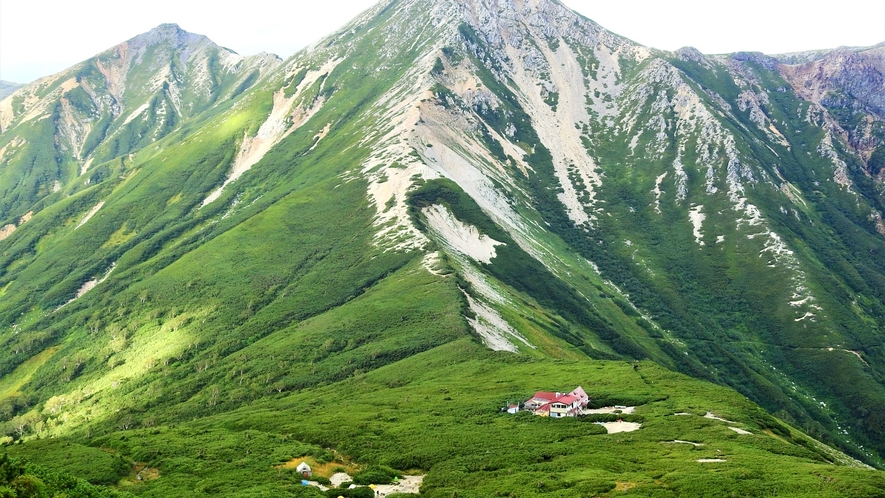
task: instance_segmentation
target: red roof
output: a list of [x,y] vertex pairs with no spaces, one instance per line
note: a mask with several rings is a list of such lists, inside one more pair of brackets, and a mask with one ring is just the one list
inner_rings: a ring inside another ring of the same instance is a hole
[[570,405],[579,400],[579,398],[575,396],[571,395],[563,395],[556,399],[555,402],[564,403],[562,404]]
[[547,401],[553,401],[557,399],[557,393],[553,392],[536,392],[532,399]]

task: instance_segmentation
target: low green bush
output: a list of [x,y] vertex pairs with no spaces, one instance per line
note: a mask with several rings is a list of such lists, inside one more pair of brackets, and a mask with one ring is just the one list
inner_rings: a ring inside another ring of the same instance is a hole
[[380,466],[373,466],[359,472],[354,475],[354,483],[363,485],[376,484],[391,484],[395,478],[400,476],[395,470],[388,467],[378,465]]
[[351,489],[331,489],[326,492],[326,496],[330,498],[336,498],[340,497],[349,498],[375,498],[375,493],[371,488],[363,486],[364,487],[358,487]]

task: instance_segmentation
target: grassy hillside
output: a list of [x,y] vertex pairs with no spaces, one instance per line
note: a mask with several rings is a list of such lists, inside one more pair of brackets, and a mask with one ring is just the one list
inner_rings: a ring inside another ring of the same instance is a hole
[[[185,488],[200,496],[212,494],[251,496],[300,492],[299,476],[275,466],[302,457],[334,462],[333,466],[362,468],[383,465],[408,473],[426,473],[421,494],[431,496],[489,496],[498,494],[520,496],[721,496],[725,495],[832,496],[881,496],[884,482],[881,473],[853,465],[834,465],[837,454],[778,421],[735,392],[672,373],[649,362],[574,361],[531,358],[487,351],[466,337],[400,361],[314,389],[266,395],[247,406],[190,421],[120,430],[87,441],[159,471],[159,477],[125,487],[130,493],[147,496],[178,496]],[[592,418],[560,420],[500,412],[504,404],[529,397],[535,390],[569,390],[578,384],[584,387],[597,407],[612,404],[636,406],[634,415],[595,415],[596,420],[622,419],[643,424],[636,432],[609,434]],[[32,443],[12,448],[39,463],[51,461],[51,452],[27,451]],[[79,462],[55,463],[61,468],[76,471]],[[731,422],[703,417],[710,412]],[[752,434],[739,434],[728,427],[736,427]],[[317,492],[304,492],[303,496],[322,496]],[[725,460],[703,464],[704,459]],[[225,394],[233,387],[221,386]]]

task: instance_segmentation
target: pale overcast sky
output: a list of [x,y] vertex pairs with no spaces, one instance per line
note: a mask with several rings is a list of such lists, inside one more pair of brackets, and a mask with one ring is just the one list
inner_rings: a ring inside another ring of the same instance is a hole
[[[153,0],[134,2],[114,0],[0,0],[0,79],[22,83],[59,71],[165,22],[178,23],[184,30],[205,35],[217,43],[245,55],[263,51],[275,53],[284,58],[339,27],[373,4],[376,0],[323,0],[318,2],[299,0],[251,0],[241,1]],[[701,0],[562,0],[569,6],[608,29],[647,46],[671,50],[690,44],[705,53],[723,53],[739,51],[761,51],[769,54],[842,46],[868,46],[885,41],[885,0],[741,0],[730,2]]]

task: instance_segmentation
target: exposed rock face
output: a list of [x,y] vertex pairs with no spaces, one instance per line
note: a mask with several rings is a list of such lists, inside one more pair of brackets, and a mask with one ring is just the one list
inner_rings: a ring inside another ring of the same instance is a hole
[[840,94],[853,105],[859,105],[874,113],[880,118],[885,118],[885,43],[865,49],[840,48],[826,54],[815,60],[798,64],[782,63],[779,67],[780,72],[787,77],[798,93],[807,100],[817,103],[824,103],[828,99],[838,99],[833,94]]
[[879,176],[885,164],[885,158],[881,152],[873,157],[885,137],[885,43],[873,47],[861,49],[842,48],[818,55],[811,61],[795,63],[796,56],[786,56],[784,64],[779,65],[779,72],[792,86],[794,91],[804,99],[826,109],[834,130],[857,154],[866,164],[868,173]]

